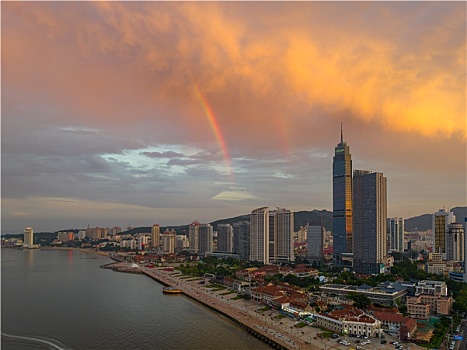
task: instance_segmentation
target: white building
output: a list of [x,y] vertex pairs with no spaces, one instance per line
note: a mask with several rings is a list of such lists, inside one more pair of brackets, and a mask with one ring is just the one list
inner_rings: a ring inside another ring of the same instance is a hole
[[165,254],[173,254],[175,251],[176,238],[176,234],[175,231],[166,231],[162,236],[162,253]]
[[24,230],[24,236],[23,243],[23,247],[27,248],[31,247],[31,249],[34,245],[33,236],[33,229],[30,227],[26,227]]
[[290,261],[294,261],[293,238],[293,234],[294,216],[292,211],[283,208],[279,208],[270,211],[268,207],[264,207],[253,210],[250,215],[250,260],[262,262],[266,264],[271,262]]

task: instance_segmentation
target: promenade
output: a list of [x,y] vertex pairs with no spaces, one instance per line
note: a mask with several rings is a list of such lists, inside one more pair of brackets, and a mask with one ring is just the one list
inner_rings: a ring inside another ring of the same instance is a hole
[[[351,343],[348,347],[340,344],[334,339],[317,337],[321,330],[315,327],[307,326],[300,328],[294,327],[297,322],[288,316],[280,319],[275,317],[279,314],[275,309],[262,312],[258,309],[264,306],[252,301],[241,299],[234,299],[238,293],[225,294],[226,290],[215,291],[199,283],[200,279],[187,279],[187,276],[168,271],[162,269],[139,267],[142,272],[163,284],[175,287],[182,290],[184,294],[214,309],[219,311],[260,334],[274,341],[287,349],[322,349],[326,350],[337,349],[355,350],[358,345],[363,350],[395,349],[390,342],[398,339],[386,336],[387,344],[380,344],[380,338],[372,338],[371,343],[363,346],[355,342],[357,338],[346,338]],[[406,344],[403,349],[422,349],[414,344]]]

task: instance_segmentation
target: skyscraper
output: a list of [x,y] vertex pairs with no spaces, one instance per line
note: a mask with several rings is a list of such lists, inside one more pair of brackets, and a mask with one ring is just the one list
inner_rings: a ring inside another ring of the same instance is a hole
[[293,227],[294,219],[293,212],[287,209],[279,208],[270,211],[268,207],[264,207],[253,210],[250,215],[250,260],[262,262],[266,264],[270,262],[289,261],[294,261],[293,240]]
[[233,224],[233,251],[238,254],[240,260],[246,261],[249,260],[250,248],[250,222],[246,221],[241,221]]
[[198,254],[203,255],[208,252],[213,252],[213,227],[209,224],[199,224],[199,239]]
[[324,263],[324,257],[323,248],[325,236],[325,229],[321,225],[315,226],[307,225],[306,230],[307,228],[307,259],[311,261],[315,261],[319,263]]
[[381,273],[385,263],[387,252],[387,240],[386,231],[387,213],[387,181],[382,173],[362,170],[355,170],[353,178],[353,234],[354,242],[353,263],[354,271],[358,273],[375,274]]
[[278,209],[269,212],[269,260],[273,262],[281,262],[294,261],[293,229],[294,223],[294,215],[292,211],[284,208],[277,208]]
[[151,247],[154,248],[159,247],[160,243],[160,226],[156,224],[154,224],[151,229]]
[[26,227],[24,230],[24,236],[23,243],[23,247],[32,247],[34,246],[33,237],[33,229],[30,227]]
[[458,223],[450,223],[448,227],[446,235],[446,260],[463,261],[464,259],[465,250],[464,245],[464,236],[465,232],[462,224]]
[[443,208],[437,212],[432,215],[432,225],[433,247],[433,252],[440,253],[445,257],[446,253],[446,238],[447,226],[455,221],[454,213],[448,212]]
[[175,250],[176,240],[176,236],[177,236],[175,231],[170,231],[167,229],[162,235],[162,253],[165,254],[173,254]]
[[256,261],[261,262],[265,264],[269,264],[269,246],[268,242],[269,214],[269,208],[264,207],[253,210],[250,215],[250,261]]
[[196,220],[190,224],[189,227],[188,237],[189,241],[189,249],[190,253],[195,254],[199,253],[198,252],[199,246],[199,227],[200,223]]
[[353,244],[352,231],[353,227],[352,220],[352,163],[350,151],[343,139],[342,124],[341,126],[341,141],[335,148],[335,154],[333,160],[333,245],[334,249],[333,258],[333,262],[335,266],[342,266],[342,253],[349,253],[353,252]]
[[232,253],[233,251],[233,227],[229,224],[218,224],[217,227],[217,251],[221,252]]
[[388,233],[389,249],[399,252],[404,253],[404,219],[400,217],[395,217],[393,218],[387,218],[387,229]]

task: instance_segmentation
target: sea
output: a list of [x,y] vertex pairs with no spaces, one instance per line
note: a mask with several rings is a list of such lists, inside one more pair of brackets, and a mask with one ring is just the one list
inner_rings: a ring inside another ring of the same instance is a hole
[[162,349],[200,349],[205,350],[252,349],[256,350],[271,349],[268,345],[253,337],[237,325],[184,295],[166,295],[162,293],[162,285],[144,275],[123,273],[99,267],[112,262],[109,258],[76,251],[35,249],[25,250],[1,248],[1,350],[36,349]]

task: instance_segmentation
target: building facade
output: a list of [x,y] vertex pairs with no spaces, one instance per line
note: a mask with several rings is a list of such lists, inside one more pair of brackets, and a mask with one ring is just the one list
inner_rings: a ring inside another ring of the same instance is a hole
[[175,252],[176,242],[176,236],[177,236],[175,231],[170,231],[166,230],[162,235],[162,253],[165,254],[172,254]]
[[263,207],[253,210],[250,215],[250,261],[256,261],[261,262],[265,264],[269,264],[269,238],[268,234],[269,226],[269,208]]
[[389,249],[399,252],[404,253],[404,219],[400,217],[395,217],[393,218],[388,218],[387,221],[388,240],[389,244]]
[[158,224],[154,224],[151,229],[151,246],[152,248],[156,248],[160,246],[161,242],[160,241],[160,227]]
[[30,227],[26,227],[24,230],[23,247],[33,247],[34,243],[33,234],[33,229]]
[[455,218],[453,212],[448,212],[443,208],[437,212],[432,215],[432,224],[433,246],[433,252],[442,253],[445,257],[446,251],[446,236],[448,225],[454,222]]
[[238,254],[240,260],[245,261],[249,260],[250,250],[250,221],[241,221],[233,224],[233,251]]
[[342,125],[341,127],[341,141],[335,148],[335,154],[333,158],[333,241],[334,247],[333,260],[334,266],[342,266],[342,253],[349,253],[353,252],[353,240],[352,233],[353,227],[352,220],[352,165],[351,154],[349,148],[343,140]]
[[354,241],[353,268],[355,272],[367,274],[378,274],[383,272],[386,263],[387,249],[387,231],[386,227],[387,217],[387,181],[382,173],[363,170],[355,170],[353,178],[353,235]]
[[199,230],[198,251],[197,253],[200,255],[204,255],[209,252],[213,252],[213,227],[209,224],[199,224],[198,226]]
[[218,224],[217,227],[217,251],[222,252],[228,253],[232,253],[233,251],[233,229],[232,225],[228,224]]
[[306,229],[307,233],[307,259],[312,262],[315,261],[319,263],[324,263],[324,247],[325,229],[321,225],[317,226],[313,226],[307,225]]
[[449,260],[460,261],[464,261],[465,257],[464,236],[465,234],[464,230],[463,225],[458,223],[452,223],[447,226],[446,241],[446,259]]

